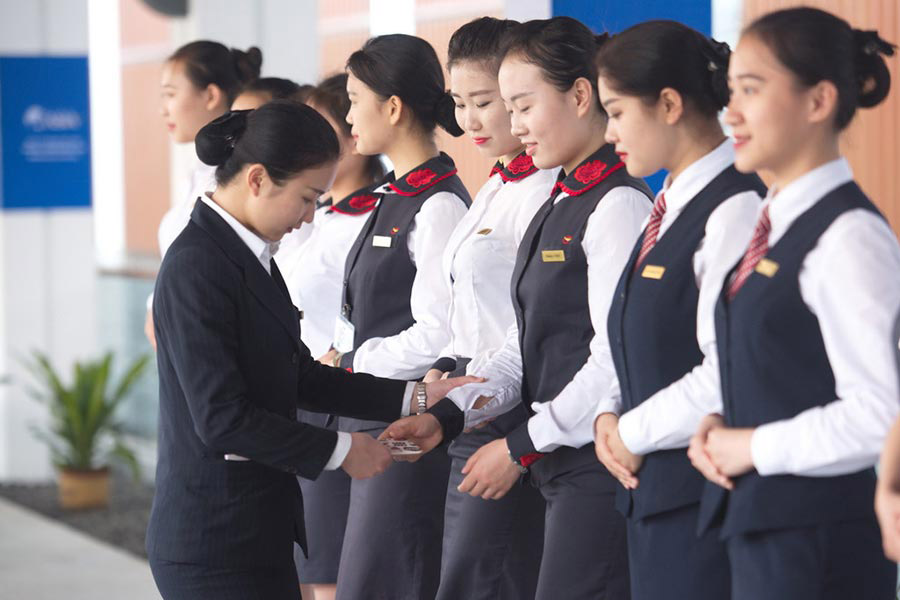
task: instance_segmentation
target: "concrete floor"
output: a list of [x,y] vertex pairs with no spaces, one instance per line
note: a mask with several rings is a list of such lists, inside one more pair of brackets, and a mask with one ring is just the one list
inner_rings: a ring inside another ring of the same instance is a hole
[[0,498],[0,600],[160,600],[147,562],[57,522]]

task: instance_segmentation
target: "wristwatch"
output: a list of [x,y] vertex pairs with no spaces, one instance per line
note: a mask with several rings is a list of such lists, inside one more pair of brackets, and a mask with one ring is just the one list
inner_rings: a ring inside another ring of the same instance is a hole
[[518,461],[515,458],[508,449],[508,455],[511,461],[518,469],[520,473],[524,474],[528,472],[528,468],[523,465]]
[[339,352],[334,355],[332,362],[332,366],[336,368],[340,367],[340,365],[343,354]]
[[415,391],[417,403],[417,409],[416,414],[420,415],[426,412],[427,408],[427,403],[426,384],[423,382],[417,382],[415,385]]

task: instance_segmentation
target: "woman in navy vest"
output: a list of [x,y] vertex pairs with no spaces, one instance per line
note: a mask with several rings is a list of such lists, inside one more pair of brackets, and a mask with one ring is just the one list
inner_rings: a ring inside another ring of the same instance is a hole
[[453,437],[462,428],[524,405],[530,418],[504,437],[484,445],[467,461],[460,490],[487,499],[502,498],[526,470],[547,501],[544,547],[536,598],[629,598],[624,518],[614,510],[615,480],[597,460],[591,443],[596,391],[608,389],[614,372],[605,325],[616,284],[650,208],[650,191],[643,182],[630,176],[610,145],[604,142],[607,119],[597,97],[595,55],[606,36],[594,36],[582,23],[567,17],[524,23],[511,31],[498,77],[503,98],[511,112],[512,129],[539,168],[562,167],[557,185],[528,228],[521,243],[512,277],[512,300],[517,319],[504,344],[478,372],[487,382],[466,387],[432,409],[432,413],[393,425],[386,435],[415,438],[429,448],[438,437]]
[[743,172],[766,170],[773,182],[758,215],[748,248],[726,278],[714,312],[723,405],[721,413],[704,419],[688,451],[694,464],[708,478],[699,516],[701,532],[718,523],[729,552],[733,599],[843,598],[880,599],[895,596],[896,566],[883,557],[873,503],[877,455],[900,405],[893,346],[888,337],[900,306],[900,248],[888,224],[853,180],[853,173],[839,151],[839,133],[849,124],[857,108],[875,106],[888,95],[890,76],[881,55],[894,50],[874,32],[854,30],[844,21],[819,9],[799,8],[770,13],[749,25],[732,56],[728,75],[733,91],[726,119],[734,131],[737,168]]
[[[456,119],[482,154],[498,160],[475,197],[471,208],[455,229],[444,252],[442,274],[451,292],[448,323],[450,339],[424,381],[432,381],[453,373],[476,372],[502,345],[509,327],[515,320],[509,288],[518,245],[535,213],[545,201],[555,184],[558,169],[538,170],[520,141],[510,133],[510,118],[500,95],[497,73],[500,65],[501,35],[519,23],[485,16],[461,27],[451,37],[447,53],[451,93],[456,103]],[[452,464],[446,500],[440,588],[437,595],[440,600],[533,598],[541,557],[545,503],[539,491],[521,479],[501,501],[473,497],[456,489],[464,478],[462,470],[469,457],[483,444],[502,437],[527,419],[527,411],[521,406],[483,428],[458,437],[448,448]]]
[[724,134],[716,116],[728,101],[727,73],[729,48],[675,21],[649,21],[629,28],[604,45],[598,57],[600,99],[610,117],[606,135],[633,176],[641,177],[666,169],[668,174],[653,210],[621,276],[610,311],[608,330],[616,373],[611,390],[601,396],[597,409],[595,442],[598,458],[624,485],[618,489],[617,507],[626,516],[632,599],[637,600],[667,598],[727,600],[730,590],[727,555],[714,530],[698,538],[695,530],[704,478],[692,468],[685,449],[700,420],[718,403],[719,390],[712,309],[728,265],[739,259],[749,240],[744,223],[753,220],[765,189],[760,178],[735,171],[733,144]]
[[[344,274],[342,312],[336,325],[335,348],[320,360],[353,371],[411,379],[422,379],[449,339],[447,329],[448,290],[441,276],[441,259],[447,240],[471,201],[449,156],[438,152],[434,137],[437,124],[455,136],[462,133],[455,121],[453,100],[445,90],[443,70],[431,45],[418,37],[398,34],[373,38],[348,58],[348,92],[351,104],[347,119],[359,153],[366,155],[385,154],[396,168],[374,192],[380,199],[348,254]],[[416,464],[400,463],[387,476],[371,480],[367,486],[352,486],[349,511],[339,568],[337,596],[345,599],[372,598],[412,599],[432,598],[439,580],[445,492],[451,463],[445,451],[434,453]],[[388,423],[340,418],[337,427],[343,431],[365,431],[377,436]]]

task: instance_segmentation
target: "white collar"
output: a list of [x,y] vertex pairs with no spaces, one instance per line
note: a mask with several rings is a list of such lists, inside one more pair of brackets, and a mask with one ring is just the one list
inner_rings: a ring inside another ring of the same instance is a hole
[[670,174],[666,178],[661,193],[665,194],[667,212],[678,213],[701,191],[714,179],[734,162],[735,156],[733,140],[728,138],[713,150],[689,165],[673,181]]
[[223,218],[226,222],[235,232],[257,258],[267,271],[269,270],[269,264],[271,259],[277,251],[279,244],[278,242],[269,242],[254,233],[241,223],[222,207],[213,200],[209,192],[207,192],[201,196],[201,200]]
[[853,180],[853,173],[847,161],[841,157],[817,167],[796,179],[779,191],[773,186],[769,190],[763,205],[769,207],[769,215],[772,226],[769,238],[771,244],[781,236],[797,218],[827,194],[843,184]]

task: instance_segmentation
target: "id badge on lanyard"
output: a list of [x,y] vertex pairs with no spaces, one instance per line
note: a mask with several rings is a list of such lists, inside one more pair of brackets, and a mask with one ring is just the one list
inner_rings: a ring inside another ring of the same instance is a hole
[[352,351],[355,333],[355,326],[343,315],[336,316],[335,324],[333,346],[339,353],[346,353]]

